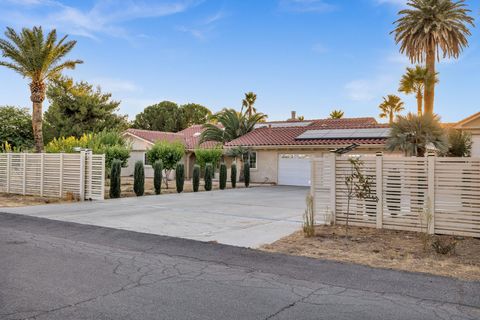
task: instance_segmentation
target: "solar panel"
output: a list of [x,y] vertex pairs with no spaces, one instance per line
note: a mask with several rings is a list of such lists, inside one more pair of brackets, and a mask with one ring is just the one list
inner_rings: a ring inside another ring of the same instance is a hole
[[373,138],[386,138],[389,136],[390,130],[389,128],[365,128],[361,129],[338,129],[316,130],[308,130],[303,133],[296,138],[296,140],[323,139],[350,139]]

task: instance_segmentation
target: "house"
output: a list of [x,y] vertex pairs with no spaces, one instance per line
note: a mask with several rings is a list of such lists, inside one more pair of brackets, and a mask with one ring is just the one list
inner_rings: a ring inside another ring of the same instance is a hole
[[[200,136],[203,129],[203,125],[194,125],[177,133],[135,129],[127,129],[123,135],[130,143],[132,147],[132,151],[126,168],[122,169],[122,176],[129,176],[133,175],[135,163],[140,160],[144,162],[145,166],[145,177],[153,177],[153,169],[146,156],[146,151],[152,147],[156,141],[180,142],[184,144],[186,152],[182,160],[186,169],[185,175],[187,179],[191,178],[195,161],[195,155],[194,150],[198,148]],[[218,142],[206,142],[200,145],[203,148],[213,148]]]
[[471,133],[473,144],[471,157],[480,157],[480,112],[478,112],[460,121],[453,126],[454,128],[463,130]]
[[306,120],[302,121],[296,120],[294,116],[288,120],[262,123],[253,131],[226,144],[225,148],[248,147],[252,150],[249,160],[251,168],[251,181],[258,183],[276,183],[282,185],[289,185],[306,186],[310,185],[310,158],[315,157],[321,157],[336,149],[356,145],[354,154],[363,154],[374,153],[384,150],[389,131],[388,125],[380,124],[372,117],[362,118],[327,119]]

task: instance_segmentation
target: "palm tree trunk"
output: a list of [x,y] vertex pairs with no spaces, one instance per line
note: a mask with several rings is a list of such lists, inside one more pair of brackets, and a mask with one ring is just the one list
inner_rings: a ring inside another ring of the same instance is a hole
[[42,109],[42,104],[45,98],[45,83],[41,81],[34,81],[30,84],[31,96],[31,100],[33,104],[32,121],[32,125],[36,152],[39,153],[43,152],[44,147],[43,138],[43,133],[42,126],[43,122],[42,117],[43,114]]
[[429,76],[430,81],[425,84],[425,114],[433,114],[434,106],[435,80],[435,66],[436,52],[435,45],[431,44],[426,56],[426,65]]
[[389,123],[392,124],[394,119],[394,115],[392,110],[390,110],[389,117]]
[[423,96],[421,90],[418,90],[417,93],[416,97],[417,101],[417,109],[418,116],[421,116],[423,112],[423,105],[422,107],[423,101]]

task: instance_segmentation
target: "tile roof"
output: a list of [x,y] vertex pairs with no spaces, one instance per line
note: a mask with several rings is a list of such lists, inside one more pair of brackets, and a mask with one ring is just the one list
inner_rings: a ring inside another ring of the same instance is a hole
[[[200,135],[203,131],[203,125],[193,125],[179,132],[178,133],[183,135],[186,147],[186,148],[191,150],[197,148],[199,144],[200,136]],[[205,148],[214,148],[218,143],[219,142],[212,141],[208,141],[201,144],[200,147]]]
[[150,130],[134,129],[131,128],[126,130],[126,133],[129,133],[133,135],[153,143],[157,141],[163,141],[165,140],[170,142],[179,141],[183,141],[183,135],[176,133],[170,132],[154,131]]
[[346,118],[344,119],[328,119],[310,120],[311,124],[300,127],[296,126],[286,127],[269,127],[267,122],[265,127],[258,128],[251,132],[226,144],[227,147],[240,146],[310,146],[328,145],[326,146],[349,144],[355,143],[360,144],[370,144],[375,145],[380,144],[384,144],[386,139],[382,138],[340,139],[307,139],[301,140],[295,139],[301,134],[308,130],[335,129],[373,128],[383,128],[389,125],[378,124],[374,118]]

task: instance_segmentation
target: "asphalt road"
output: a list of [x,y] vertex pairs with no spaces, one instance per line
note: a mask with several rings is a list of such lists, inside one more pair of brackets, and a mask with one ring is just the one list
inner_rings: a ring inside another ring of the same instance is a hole
[[141,233],[10,214],[0,214],[0,319],[267,319],[480,319],[480,283],[459,281],[449,278],[371,268],[355,265],[265,253],[249,249]]

